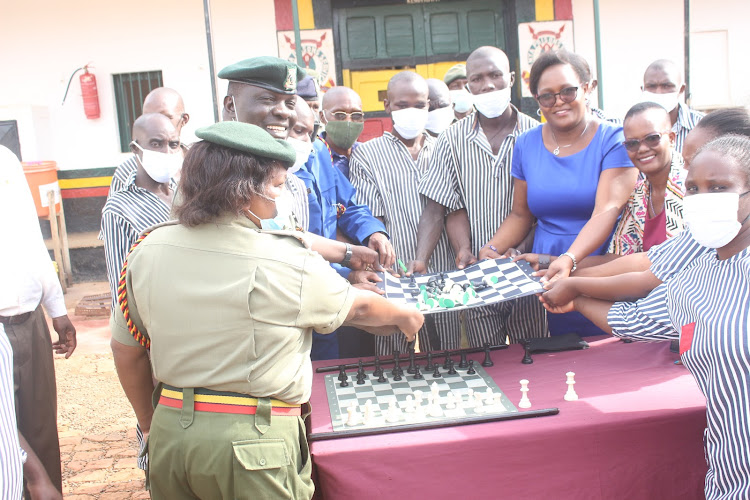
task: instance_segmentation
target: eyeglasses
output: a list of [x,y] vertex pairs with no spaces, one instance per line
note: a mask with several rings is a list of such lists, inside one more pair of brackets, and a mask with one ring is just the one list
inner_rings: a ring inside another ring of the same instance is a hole
[[547,93],[535,96],[541,106],[549,108],[555,105],[558,96],[560,96],[561,101],[565,103],[570,103],[576,99],[579,87],[567,87],[556,93]]
[[355,122],[360,122],[364,120],[364,112],[356,112],[348,113],[340,111],[338,112],[327,112],[332,116],[335,121],[343,121],[349,118]]
[[661,141],[661,139],[664,135],[670,133],[667,131],[662,132],[657,132],[650,134],[646,136],[642,139],[633,139],[627,140],[622,142],[622,144],[628,151],[632,152],[636,152],[639,150],[641,142],[647,146],[647,147],[652,148],[658,146]]

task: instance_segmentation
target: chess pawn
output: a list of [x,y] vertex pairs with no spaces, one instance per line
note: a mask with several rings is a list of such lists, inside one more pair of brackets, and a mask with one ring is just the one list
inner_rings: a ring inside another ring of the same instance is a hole
[[566,393],[563,398],[567,401],[574,401],[578,400],[578,396],[574,388],[575,382],[574,378],[575,374],[574,372],[566,372],[567,379],[566,384],[569,386]]
[[526,409],[531,407],[531,403],[528,397],[528,390],[529,392],[528,385],[529,381],[525,379],[520,381],[521,387],[520,391],[522,392],[522,396],[521,400],[518,405],[519,409],[520,408]]
[[417,406],[421,406],[423,402],[423,392],[420,390],[416,390],[414,391],[415,405]]
[[389,407],[387,413],[386,420],[391,423],[398,422],[400,419],[401,411],[396,405],[396,401],[392,399],[389,403]]
[[346,423],[347,426],[356,426],[359,422],[359,416],[356,405],[353,404],[347,408],[348,416]]
[[492,389],[488,387],[485,393],[484,398],[484,404],[488,406],[492,405],[494,401],[494,395]]
[[406,398],[406,405],[405,410],[407,413],[411,413],[415,412],[414,399],[411,395],[407,395]]
[[455,394],[451,391],[449,391],[447,397],[446,409],[455,409],[456,407]]

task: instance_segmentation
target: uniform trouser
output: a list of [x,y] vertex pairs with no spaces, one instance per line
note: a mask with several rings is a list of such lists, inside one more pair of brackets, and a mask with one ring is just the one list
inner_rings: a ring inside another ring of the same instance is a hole
[[[4,326],[13,351],[14,381],[14,390],[18,428],[40,460],[51,480],[58,490],[62,491],[61,467],[59,443],[57,428],[57,406],[55,372],[50,334],[42,308],[39,306],[24,323]],[[25,498],[31,498],[27,490]]]
[[517,299],[498,303],[486,307],[467,309],[465,313],[465,320],[468,342],[471,347],[480,347],[487,343],[491,345],[504,344],[507,336],[513,344],[523,339],[549,337],[549,332],[546,312],[535,294]]
[[209,500],[250,499],[256,500],[267,499],[310,499],[314,491],[311,475],[312,465],[302,417],[271,415],[270,401],[266,398],[260,399],[256,415],[241,415],[192,411],[192,391],[186,388],[183,392],[183,408],[174,408],[162,405],[156,406],[148,439],[150,488],[152,500],[195,499]]

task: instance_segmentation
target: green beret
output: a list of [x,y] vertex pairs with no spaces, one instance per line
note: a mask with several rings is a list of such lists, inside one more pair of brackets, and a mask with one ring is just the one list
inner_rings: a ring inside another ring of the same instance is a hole
[[289,166],[293,165],[296,159],[295,149],[287,141],[276,139],[263,129],[255,125],[233,121],[224,121],[205,127],[200,128],[195,131],[195,135],[202,140],[237,150],[244,153],[249,153],[256,156],[282,161]]
[[443,80],[446,85],[450,85],[455,80],[463,78],[463,79],[467,78],[466,72],[466,68],[464,64],[456,64],[449,69],[445,74]]
[[260,56],[241,61],[223,68],[218,74],[219,78],[248,84],[280,93],[291,95],[296,94],[297,82],[306,76],[305,71],[294,63],[277,57],[267,56]]

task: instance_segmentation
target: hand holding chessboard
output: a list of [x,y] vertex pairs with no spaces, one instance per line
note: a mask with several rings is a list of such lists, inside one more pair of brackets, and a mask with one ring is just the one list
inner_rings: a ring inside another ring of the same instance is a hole
[[379,284],[384,289],[386,299],[418,308],[425,314],[436,313],[484,306],[533,294],[544,292],[538,277],[531,275],[534,271],[525,260],[513,262],[511,258],[500,258],[492,260],[483,260],[462,270],[403,277],[396,277],[384,272],[383,281]]

